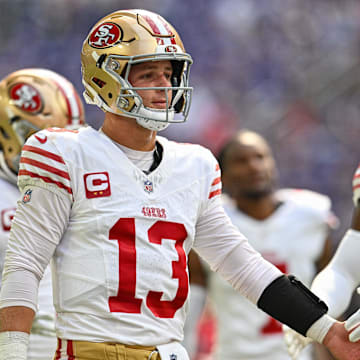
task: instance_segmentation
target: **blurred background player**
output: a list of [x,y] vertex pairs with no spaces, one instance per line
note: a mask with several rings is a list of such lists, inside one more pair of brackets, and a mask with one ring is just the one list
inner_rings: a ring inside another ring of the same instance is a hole
[[[333,257],[329,263],[315,278],[311,286],[312,291],[319,295],[325,300],[329,307],[329,314],[336,318],[342,316],[349,305],[355,288],[359,286],[360,282],[360,264],[359,260],[360,246],[360,168],[359,165],[353,177],[353,198],[354,208],[351,226],[345,234],[340,243]],[[311,341],[287,327],[285,327],[285,337],[289,352],[292,358],[296,359],[300,358],[302,349],[308,345]],[[349,339],[355,342],[360,340],[360,309],[348,318],[345,324],[350,333]]]
[[[16,71],[5,77],[0,83],[0,189],[1,193],[0,200],[1,221],[0,236],[0,270],[2,274],[6,247],[10,231],[11,223],[15,212],[16,204],[20,197],[20,193],[16,185],[21,151],[27,138],[39,130],[51,127],[78,127],[84,123],[84,110],[80,98],[72,84],[62,76],[52,71],[38,68],[30,68]],[[32,327],[28,352],[28,360],[47,360],[51,359],[56,348],[55,325],[55,314],[52,302],[51,274],[48,268],[40,284],[38,299],[38,310]],[[29,194],[23,197],[22,201],[26,202],[32,196]],[[39,141],[44,141],[43,137],[39,137]]]
[[[310,284],[314,276],[328,261],[331,253],[331,243],[328,232],[336,225],[337,221],[331,210],[331,202],[327,196],[307,190],[286,189],[276,190],[277,172],[274,157],[265,139],[255,132],[245,130],[239,132],[224,145],[219,154],[219,162],[222,174],[224,208],[234,224],[248,238],[251,245],[284,273],[296,273],[305,284]],[[216,359],[256,359],[260,360],[271,359],[290,359],[284,343],[281,324],[258,309],[235,291],[215,273],[209,272],[207,283],[211,307],[215,311],[217,333],[216,352]],[[198,267],[202,264],[195,259],[196,255],[192,254],[190,261],[190,280],[198,285],[192,286],[195,291],[194,303],[203,302],[200,296],[201,276],[205,270]],[[190,331],[185,337],[185,345],[194,338]],[[308,350],[301,359],[312,359],[312,351]],[[192,307],[202,307],[193,303]],[[326,352],[318,348],[318,352]]]

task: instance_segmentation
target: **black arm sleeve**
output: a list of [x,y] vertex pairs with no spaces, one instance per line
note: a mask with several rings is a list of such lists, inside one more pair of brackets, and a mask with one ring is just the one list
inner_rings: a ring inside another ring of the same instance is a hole
[[257,303],[258,307],[279,321],[285,324],[305,336],[307,331],[311,325],[328,311],[327,305],[321,300],[304,285],[292,275],[287,276],[283,275],[272,282],[262,293]]

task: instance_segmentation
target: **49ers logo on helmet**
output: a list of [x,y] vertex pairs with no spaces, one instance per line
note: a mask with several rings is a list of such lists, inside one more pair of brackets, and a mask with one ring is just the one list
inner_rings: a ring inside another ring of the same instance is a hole
[[122,40],[123,34],[122,30],[119,26],[115,24],[110,22],[105,22],[107,23],[103,23],[96,27],[90,35],[88,41],[90,46],[97,48],[105,48],[109,47],[115,43]]
[[11,99],[13,100],[14,104],[22,110],[31,113],[37,113],[42,110],[43,104],[42,99],[40,94],[35,88],[28,84],[24,83],[18,83],[11,87],[9,93]]

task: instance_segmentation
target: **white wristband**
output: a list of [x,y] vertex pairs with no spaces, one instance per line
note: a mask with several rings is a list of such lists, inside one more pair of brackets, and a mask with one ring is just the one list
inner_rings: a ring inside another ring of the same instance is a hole
[[24,332],[10,331],[5,332],[0,332],[0,360],[26,360],[27,356],[27,351],[29,340],[29,334]]
[[311,326],[307,331],[306,336],[320,343],[322,343],[325,337],[329,330],[336,321],[336,320],[326,314],[325,314],[311,325]]

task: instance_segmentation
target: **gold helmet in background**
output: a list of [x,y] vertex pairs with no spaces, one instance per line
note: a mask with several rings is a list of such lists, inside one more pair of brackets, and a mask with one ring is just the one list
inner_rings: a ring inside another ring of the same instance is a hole
[[84,110],[82,102],[77,92],[72,84],[62,76],[52,71],[38,68],[30,68],[16,71],[5,77],[0,83],[0,167],[1,175],[5,175],[9,179],[15,182],[19,166],[19,161],[22,148],[27,138],[37,131],[50,127],[63,127],[76,128],[84,124]]
[[[83,44],[81,58],[83,83],[85,88],[84,97],[87,103],[96,105],[105,111],[134,118],[143,127],[157,131],[161,130],[167,127],[169,123],[186,121],[191,101],[192,89],[189,85],[189,69],[192,62],[191,56],[185,52],[181,39],[172,25],[159,15],[148,10],[136,10],[115,11],[96,23],[89,33]],[[172,61],[173,73],[171,80],[172,86],[168,87],[135,88],[129,83],[128,78],[131,66],[144,62],[166,60]],[[166,109],[155,109],[143,106],[142,98],[136,92],[141,89],[165,91],[167,102]],[[168,99],[168,90],[172,90],[172,98]]]

